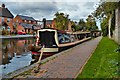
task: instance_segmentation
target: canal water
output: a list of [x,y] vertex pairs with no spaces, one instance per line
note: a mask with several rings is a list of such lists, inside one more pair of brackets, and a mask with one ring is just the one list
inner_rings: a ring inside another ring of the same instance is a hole
[[[36,40],[37,39],[31,38],[25,38],[23,39],[6,39],[2,40],[2,52],[0,54],[0,60],[2,60],[1,64],[0,62],[0,67],[2,70],[1,72],[0,70],[0,75],[4,75],[19,69],[32,64],[36,62],[37,62],[38,58],[39,60],[39,55],[32,55],[30,51],[28,49],[28,45],[33,44],[35,44]],[[41,59],[43,59],[47,57],[52,56],[50,55],[43,55],[45,56]]]

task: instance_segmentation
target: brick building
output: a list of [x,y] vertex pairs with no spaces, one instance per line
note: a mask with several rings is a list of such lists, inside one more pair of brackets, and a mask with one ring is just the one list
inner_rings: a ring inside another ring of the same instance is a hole
[[14,16],[13,15],[8,9],[8,8],[5,7],[5,4],[2,4],[2,7],[0,7],[0,24],[3,24],[1,25],[0,26],[1,30],[7,30],[8,32],[12,32],[13,30],[13,20]]
[[37,24],[37,20],[36,20],[32,17],[20,15],[17,15],[14,19],[14,25],[15,25],[18,32],[24,31],[24,32],[28,33],[32,33],[32,32],[37,30],[40,29],[40,25]]
[[55,21],[53,20],[46,20],[46,26],[50,28],[55,28]]

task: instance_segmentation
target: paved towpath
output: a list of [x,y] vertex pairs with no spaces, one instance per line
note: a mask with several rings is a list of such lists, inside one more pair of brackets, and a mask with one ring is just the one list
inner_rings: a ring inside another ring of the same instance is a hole
[[[93,52],[96,48],[102,38],[103,37],[100,37],[96,38],[92,40],[90,40],[86,42],[80,44],[76,46],[64,53],[65,54],[60,55],[54,59],[49,61],[49,62],[46,63],[41,66],[41,70],[46,70],[46,72],[42,73],[35,73],[27,76],[27,78],[75,78],[76,76],[79,72],[82,67]],[[18,77],[20,77],[19,75]]]

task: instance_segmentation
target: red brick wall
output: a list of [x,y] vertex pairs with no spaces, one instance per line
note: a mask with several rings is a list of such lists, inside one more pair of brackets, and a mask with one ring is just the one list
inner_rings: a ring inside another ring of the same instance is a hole
[[53,20],[52,24],[52,28],[55,28],[55,20]]
[[26,30],[20,25],[17,26],[17,31],[20,32],[23,30],[24,31]]
[[[29,20],[26,20],[26,23],[24,19],[23,21],[20,17],[21,16],[16,16],[14,19],[15,24],[18,20],[18,23],[23,23],[34,24],[38,24],[36,23],[38,22],[34,21],[29,22]],[[18,24],[17,27],[18,32],[23,30],[24,32],[25,30],[23,26],[22,28],[22,26]],[[32,30],[31,30],[28,32],[28,29],[26,29],[26,33],[33,33],[32,32]]]
[[2,17],[0,17],[0,24],[2,24]]
[[24,21],[20,18],[21,17],[17,15],[14,19],[14,23],[17,23],[17,28],[16,28],[18,32],[21,32],[22,30],[25,31],[24,26],[23,28],[20,24],[19,26],[19,23],[23,23]]
[[[8,18],[6,17],[4,17],[4,22],[6,22],[10,28],[12,33],[13,29],[13,20],[14,19],[10,18],[10,22],[7,21]],[[2,22],[2,17],[0,17],[0,22]]]
[[19,23],[22,23],[24,21],[18,16],[17,15],[14,19],[14,22],[17,22],[17,19]]

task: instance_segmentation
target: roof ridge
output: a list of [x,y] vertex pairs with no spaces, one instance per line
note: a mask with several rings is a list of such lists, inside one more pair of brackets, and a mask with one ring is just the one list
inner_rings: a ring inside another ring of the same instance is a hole
[[19,16],[23,19],[34,20],[35,22],[35,19],[33,17],[24,15],[17,15]]
[[1,16],[0,14],[0,16],[10,18],[14,18],[13,14],[10,12],[8,8],[4,8],[0,7],[0,9],[3,11],[0,11]]

